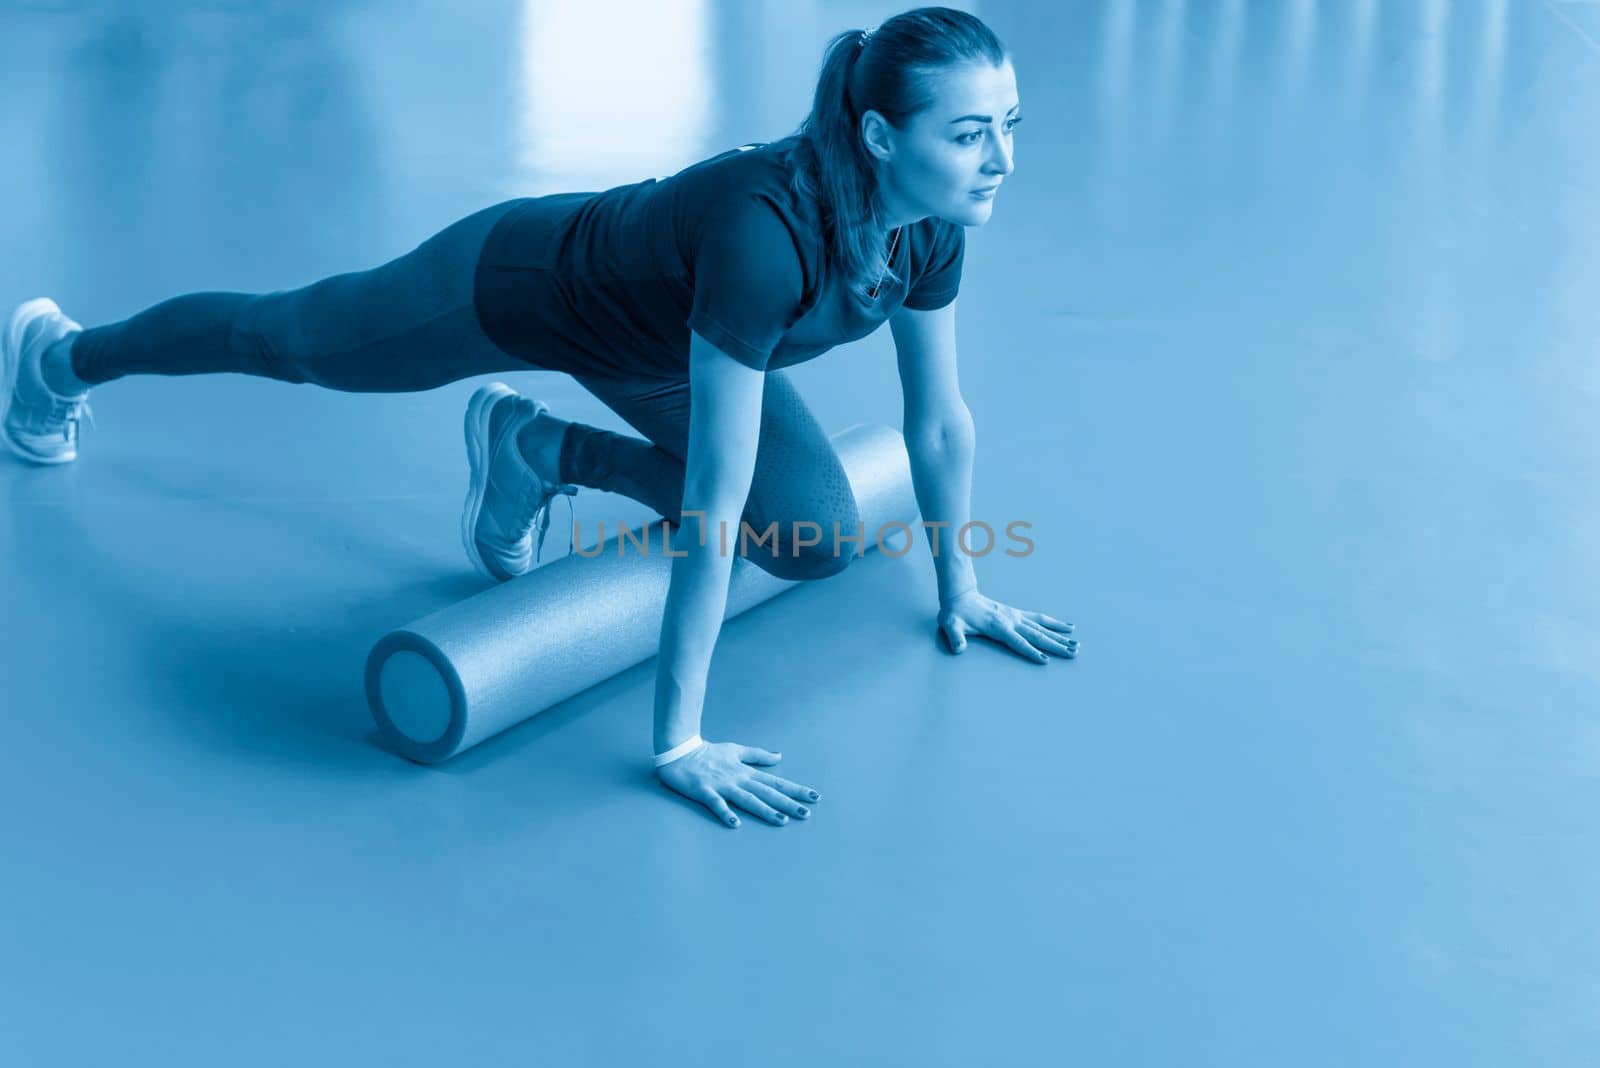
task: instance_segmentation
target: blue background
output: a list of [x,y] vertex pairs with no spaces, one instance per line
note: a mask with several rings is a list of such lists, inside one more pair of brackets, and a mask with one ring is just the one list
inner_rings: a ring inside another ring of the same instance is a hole
[[[1013,49],[1026,121],[991,223],[970,233],[959,317],[963,388],[979,429],[974,517],[1033,523],[1034,555],[977,562],[985,593],[1077,623],[1080,658],[1035,667],[984,641],[956,659],[935,644],[932,565],[923,549],[791,592],[727,626],[713,664],[705,733],[784,751],[782,772],[823,792],[811,821],[725,831],[650,775],[650,662],[437,769],[413,766],[378,748],[360,685],[365,652],[388,629],[482,589],[455,536],[466,475],[459,416],[475,381],[412,396],[353,396],[239,376],[128,379],[97,388],[79,462],[56,470],[0,458],[0,642],[7,741],[0,756],[0,1059],[13,1064],[598,1064],[1589,1065],[1600,1047],[1600,864],[1592,822],[1600,796],[1600,560],[1594,480],[1600,469],[1600,4],[1530,0],[969,3]],[[48,294],[88,326],[187,291],[284,289],[395,257],[458,217],[498,200],[658,177],[735,144],[781,136],[803,118],[826,37],[901,9],[858,2],[8,3],[0,7],[0,304]],[[793,372],[826,428],[901,420],[892,344],[886,330]],[[568,378],[536,372],[512,381],[566,418],[624,428]],[[650,518],[640,504],[587,490],[576,502],[584,526]]]

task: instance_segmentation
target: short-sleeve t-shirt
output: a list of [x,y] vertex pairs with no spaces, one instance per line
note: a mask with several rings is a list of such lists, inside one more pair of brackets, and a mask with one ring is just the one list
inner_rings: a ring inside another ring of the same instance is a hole
[[792,190],[795,138],[743,146],[698,162],[673,175],[597,191],[521,199],[489,233],[476,270],[475,305],[485,332],[500,348],[537,366],[580,374],[687,377],[691,329],[753,369],[770,370],[793,366],[870,333],[901,306],[927,311],[947,305],[957,295],[964,256],[964,227],[933,216],[905,226],[894,244],[893,268],[900,280],[886,281],[868,304],[849,292],[840,272],[830,267],[816,205]]

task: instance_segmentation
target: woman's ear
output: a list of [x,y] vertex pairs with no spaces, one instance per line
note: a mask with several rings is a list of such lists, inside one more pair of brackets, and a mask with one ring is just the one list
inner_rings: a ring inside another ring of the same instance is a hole
[[873,158],[887,162],[892,154],[892,148],[889,125],[880,113],[870,109],[863,114],[860,125],[860,131],[865,149]]

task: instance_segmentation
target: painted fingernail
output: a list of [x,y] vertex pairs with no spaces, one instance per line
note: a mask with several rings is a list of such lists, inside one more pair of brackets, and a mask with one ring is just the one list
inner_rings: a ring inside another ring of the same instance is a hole
[[739,821],[734,817],[730,817],[728,821],[729,825],[733,827],[737,827],[739,825]]
[[817,792],[813,791],[809,793],[810,799],[814,802],[820,800],[820,796]]
[[798,806],[797,811],[799,816],[804,817],[808,815],[808,810],[803,806]]

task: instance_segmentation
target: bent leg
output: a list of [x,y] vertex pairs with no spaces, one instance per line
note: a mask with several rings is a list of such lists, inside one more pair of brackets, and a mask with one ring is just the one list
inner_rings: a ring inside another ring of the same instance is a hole
[[[835,530],[843,537],[859,534],[860,521],[853,491],[830,440],[784,371],[766,374],[758,452],[743,518],[758,538],[775,524],[775,538],[748,545],[747,558],[768,572],[786,580],[828,577],[843,570],[857,550],[855,541],[842,542],[835,553]],[[574,423],[564,431],[559,477],[564,481],[619,493],[648,505],[675,525],[680,525],[689,427],[690,389],[687,379],[627,379],[575,376],[578,382],[647,437],[646,441]],[[738,535],[729,531],[729,552],[738,552]],[[816,529],[802,526],[796,539],[796,523],[816,523]],[[798,544],[819,537],[816,545]]]
[[97,384],[130,374],[182,375],[235,372],[353,392],[405,392],[425,390],[478,374],[532,370],[533,366],[501,351],[482,333],[472,301],[477,258],[490,229],[516,200],[482,210],[447,227],[410,252],[377,268],[330,277],[302,288],[259,295],[220,292],[191,294],[162,302],[122,322],[86,330],[71,343],[71,370],[86,384]]

